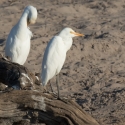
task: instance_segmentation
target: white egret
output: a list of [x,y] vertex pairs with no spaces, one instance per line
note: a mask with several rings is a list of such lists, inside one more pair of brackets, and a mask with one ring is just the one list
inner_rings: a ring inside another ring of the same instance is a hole
[[73,37],[78,36],[85,36],[82,34],[77,33],[70,28],[65,28],[57,35],[59,36],[54,36],[50,41],[48,44],[46,49],[44,55],[42,63],[42,72],[41,77],[43,86],[45,86],[51,78],[53,78],[56,74],[56,81],[58,92],[58,98],[60,98],[59,87],[59,73],[63,65],[66,58],[66,54],[68,50],[69,50],[72,45],[73,40],[72,39]]
[[27,6],[24,10],[24,11],[20,19],[17,23],[11,30],[9,34],[6,42],[5,51],[5,55],[9,57],[10,59],[11,57],[11,61],[14,62],[18,63],[22,65],[24,64],[28,56],[30,49],[30,40],[32,36],[32,32],[30,30],[28,26],[35,23],[37,18],[37,11],[35,7],[31,6]]

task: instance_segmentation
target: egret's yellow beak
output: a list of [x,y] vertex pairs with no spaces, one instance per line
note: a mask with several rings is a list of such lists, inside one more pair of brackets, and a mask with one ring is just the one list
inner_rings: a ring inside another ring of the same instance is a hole
[[36,22],[36,20],[29,20],[28,18],[27,23],[28,27],[30,24],[35,24]]
[[70,31],[70,33],[75,35],[76,36],[84,36],[84,35],[76,32]]

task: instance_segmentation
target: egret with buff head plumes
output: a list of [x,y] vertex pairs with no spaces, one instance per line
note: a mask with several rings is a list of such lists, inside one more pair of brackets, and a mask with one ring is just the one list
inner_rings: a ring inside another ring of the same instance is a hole
[[67,52],[71,47],[73,42],[72,38],[76,36],[83,36],[85,35],[76,32],[70,28],[64,28],[58,35],[53,37],[48,44],[44,53],[44,55],[42,63],[42,72],[41,77],[43,86],[47,86],[46,85],[50,79],[52,79],[55,75],[56,77],[56,81],[58,92],[58,98],[60,98],[59,87],[59,73],[62,68],[66,58],[66,54]]
[[5,55],[10,58],[12,62],[15,62],[22,65],[24,64],[29,54],[30,48],[30,40],[32,36],[32,32],[30,30],[28,26],[35,23],[37,18],[37,11],[35,7],[31,6],[27,6],[24,10],[24,11],[20,19],[17,23],[11,30],[9,34],[6,42],[5,51]]

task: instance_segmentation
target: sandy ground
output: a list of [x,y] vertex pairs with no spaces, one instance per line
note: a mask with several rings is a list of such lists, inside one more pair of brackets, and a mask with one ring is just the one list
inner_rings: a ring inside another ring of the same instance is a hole
[[[125,0],[59,0],[26,0],[0,0],[0,52],[4,54],[5,39],[6,41],[7,36],[11,29],[16,23],[20,17],[24,8],[28,5],[32,5],[36,7],[38,11],[38,18],[36,24],[30,27],[34,35],[31,41],[31,50],[26,63],[25,64],[31,71],[36,72],[40,72],[42,60],[45,48],[49,40],[55,35],[60,32],[63,28],[68,26],[72,28],[76,31],[85,34],[85,38],[74,38],[74,42],[71,49],[67,54],[67,58],[64,66],[60,74],[60,85],[61,95],[63,96],[75,98],[77,102],[81,105],[83,109],[93,116],[101,125],[125,125],[125,53],[124,55],[125,47]],[[55,77],[51,81],[53,85],[53,89],[57,92],[55,85]]]

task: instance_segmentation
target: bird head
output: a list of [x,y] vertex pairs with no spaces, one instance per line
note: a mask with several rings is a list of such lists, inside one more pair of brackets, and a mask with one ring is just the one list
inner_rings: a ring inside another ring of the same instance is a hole
[[35,7],[31,6],[27,6],[24,11],[25,14],[25,12],[28,13],[27,20],[27,25],[34,24],[36,22],[37,16],[37,9]]
[[76,32],[72,29],[67,27],[68,28],[64,28],[59,34],[59,36],[65,37],[63,36],[67,37],[71,37],[72,38],[78,36],[84,36],[84,35]]

